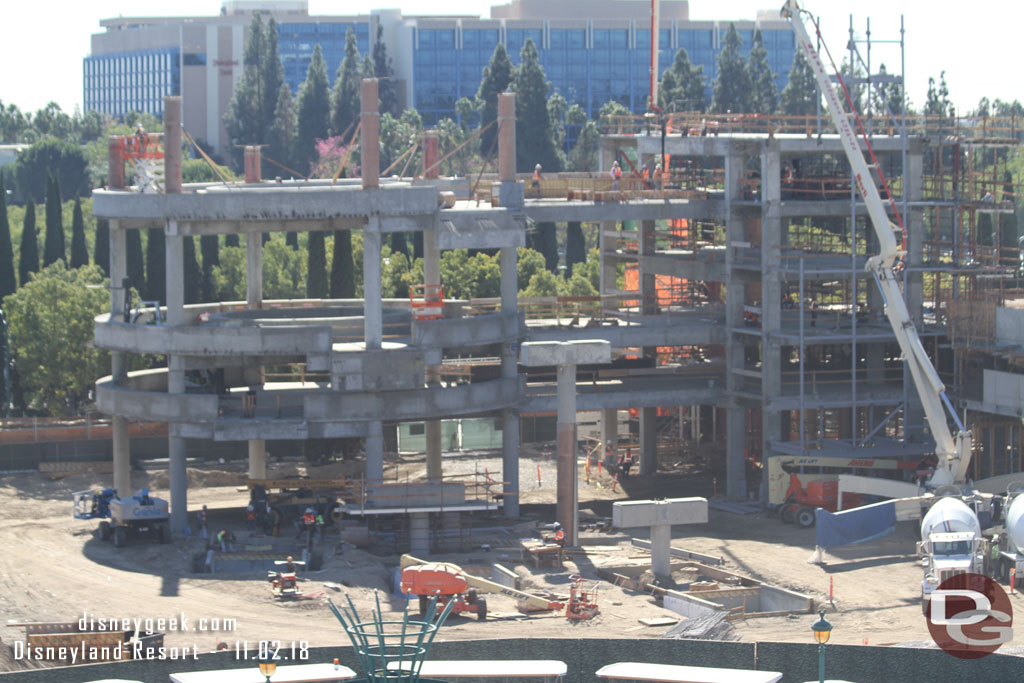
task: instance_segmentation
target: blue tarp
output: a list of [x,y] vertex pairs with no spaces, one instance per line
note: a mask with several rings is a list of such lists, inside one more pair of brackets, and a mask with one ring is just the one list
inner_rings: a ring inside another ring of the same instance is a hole
[[825,548],[850,545],[869,541],[886,536],[894,531],[896,522],[895,506],[891,500],[835,513],[831,513],[821,508],[816,509],[817,546]]

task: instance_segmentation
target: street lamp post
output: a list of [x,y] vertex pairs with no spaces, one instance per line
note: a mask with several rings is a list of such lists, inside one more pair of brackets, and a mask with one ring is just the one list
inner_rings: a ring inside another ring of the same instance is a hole
[[819,610],[819,620],[814,623],[811,627],[814,638],[819,646],[819,683],[824,683],[825,679],[825,645],[829,639],[833,625],[825,619],[825,609]]

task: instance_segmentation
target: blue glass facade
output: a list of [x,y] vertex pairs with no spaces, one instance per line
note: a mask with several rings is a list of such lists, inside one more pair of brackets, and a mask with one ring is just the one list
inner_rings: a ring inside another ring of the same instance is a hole
[[351,28],[354,32],[361,59],[370,48],[369,23],[279,23],[278,27],[279,37],[278,43],[280,56],[284,70],[284,77],[294,96],[305,79],[315,46],[319,43],[327,67],[329,81],[333,87],[337,71],[345,55],[346,32]]
[[[631,39],[629,28],[593,29],[589,48],[586,29],[549,28],[546,44],[542,29],[507,28],[504,41],[512,63],[519,64],[521,47],[529,37],[534,40],[553,93],[558,92],[571,104],[581,104],[592,118],[606,101],[616,100],[634,112],[643,112],[647,106],[650,33],[649,29],[636,29]],[[454,103],[461,97],[473,97],[478,89],[483,68],[488,64],[494,47],[501,38],[499,29],[462,29],[460,47],[455,28],[442,29],[413,29],[413,105],[429,126],[442,118],[454,116]],[[678,46],[686,49],[692,63],[703,67],[706,80],[706,101],[710,102],[719,48],[713,28],[677,30]],[[763,30],[762,34],[779,90],[786,85],[796,47],[791,30]],[[659,66],[662,73],[671,65],[678,48],[672,48],[672,30],[662,29],[659,36]],[[740,30],[743,56],[748,56],[753,38],[753,30]]]
[[[83,64],[84,109],[119,116],[132,111],[138,111],[163,116],[163,96],[181,94],[180,68],[181,64],[179,49],[165,49],[86,57]],[[191,59],[197,59],[198,55],[186,55]]]

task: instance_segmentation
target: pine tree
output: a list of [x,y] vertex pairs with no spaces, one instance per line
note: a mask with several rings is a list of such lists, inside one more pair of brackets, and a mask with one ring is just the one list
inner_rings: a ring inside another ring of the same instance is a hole
[[568,280],[572,275],[575,264],[586,262],[586,244],[581,222],[576,221],[572,221],[567,224],[566,247],[566,265],[565,276]]
[[201,268],[201,301],[208,302],[214,301],[218,298],[216,284],[213,277],[213,268],[219,265],[219,235],[202,235],[200,239],[200,253],[202,261]]
[[378,87],[378,95],[380,102],[380,114],[388,113],[395,117],[399,116],[398,100],[392,61],[387,54],[387,49],[383,39],[383,24],[377,23],[376,39],[372,51],[372,57],[376,76],[379,80]]
[[201,302],[201,293],[202,277],[196,255],[193,236],[183,236],[184,284],[184,300],[185,304],[192,304]]
[[319,44],[315,46],[306,78],[299,92],[298,99],[295,147],[292,158],[298,171],[307,171],[315,160],[315,140],[327,138],[330,110],[330,100],[326,67]]
[[0,304],[2,304],[3,298],[17,290],[17,283],[15,277],[13,248],[8,217],[6,199],[6,190],[4,182],[2,169],[0,169]]
[[84,220],[81,207],[80,198],[76,197],[73,210],[70,267],[73,269],[89,265],[89,260],[85,234]]
[[242,75],[235,87],[225,119],[228,134],[232,141],[232,157],[236,168],[240,166],[243,152],[238,146],[264,143],[267,130],[265,126],[264,111],[265,98],[263,93],[264,81],[263,73],[266,56],[266,37],[260,13],[256,12],[254,16],[247,35],[244,50],[244,67]]
[[527,39],[521,51],[521,64],[514,70],[513,85],[516,95],[516,141],[517,171],[522,172],[532,170],[536,163],[540,163],[546,172],[557,172],[563,169],[563,160],[554,142],[547,104],[548,84],[545,80],[536,47],[532,39]]
[[659,90],[659,106],[666,112],[702,111],[705,106],[705,79],[702,66],[694,66],[689,59],[688,54],[684,48],[680,48],[676,53],[672,66],[664,72],[662,79],[662,84]]
[[750,98],[751,86],[740,50],[743,41],[731,23],[724,39],[724,46],[717,58],[717,75],[714,85],[710,111],[716,113],[741,113],[750,111]]
[[333,257],[330,278],[330,298],[334,299],[345,298],[354,298],[355,294],[354,267],[351,233],[349,230],[334,231]]
[[144,296],[146,292],[145,266],[140,229],[128,229],[126,233],[126,276],[128,277],[130,286],[135,289],[139,296]]
[[19,282],[22,287],[30,280],[31,274],[38,272],[39,268],[39,256],[38,237],[36,227],[36,205],[30,196],[27,202],[22,232],[19,265]]
[[[283,166],[292,166],[291,156],[296,134],[296,118],[294,101],[288,84],[281,84],[269,134],[269,157]],[[280,169],[277,173],[285,173],[284,169]]]
[[150,301],[159,301],[163,306],[166,302],[166,247],[165,236],[163,228],[149,228],[147,232],[146,259],[146,299]]
[[[485,128],[497,119],[497,99],[499,94],[507,90],[513,79],[513,67],[503,44],[497,43],[488,66],[484,68],[481,83],[476,96],[480,113],[480,126]],[[480,153],[485,159],[490,154],[496,153],[497,124],[483,132],[480,137]]]
[[59,181],[51,176],[48,180],[45,208],[45,217],[46,229],[44,243],[44,250],[43,267],[47,266],[59,260],[66,264],[66,255],[65,240],[62,219],[63,219]]
[[889,77],[886,66],[883,62],[879,67],[880,82],[873,92],[875,100],[874,107],[887,122],[898,124],[901,118],[903,107],[903,91],[902,84],[897,81],[888,82],[884,79]]
[[[94,263],[100,267],[105,276],[109,277],[110,273],[109,268],[109,240],[110,236],[108,220],[103,218],[97,220],[94,248]],[[120,286],[119,282],[116,286]]]
[[326,268],[325,240],[323,231],[312,231],[308,233],[307,276],[307,297],[313,299],[321,299],[326,297],[328,293],[328,286]]
[[280,90],[285,83],[283,65],[279,56],[278,35],[278,29],[275,19],[271,17],[268,22],[264,47],[264,56],[261,66],[261,91],[262,103],[261,110],[264,135],[260,140],[261,144],[269,142],[269,133],[274,124]]
[[803,53],[802,49],[797,48],[786,86],[781,93],[779,107],[780,113],[791,116],[810,116],[816,114],[819,100],[819,93],[814,74]]
[[569,170],[576,172],[592,172],[597,171],[600,134],[594,121],[587,121],[578,133],[576,144],[570,153],[568,161]]
[[344,135],[346,140],[351,136],[360,112],[360,58],[353,29],[349,28],[346,34],[345,56],[339,66],[331,99],[330,127],[332,135],[339,136]]
[[747,77],[751,87],[750,104],[750,111],[759,114],[771,114],[776,110],[778,94],[775,77],[770,68],[767,51],[764,47],[761,31],[756,29],[753,39],[753,43],[746,66]]

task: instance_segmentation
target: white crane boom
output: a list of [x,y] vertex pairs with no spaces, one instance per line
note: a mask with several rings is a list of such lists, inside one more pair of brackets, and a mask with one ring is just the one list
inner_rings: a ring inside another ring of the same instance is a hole
[[[893,232],[902,229],[890,222],[884,205],[851,123],[857,113],[847,113],[836,90],[831,83],[818,53],[813,46],[802,16],[804,12],[795,0],[787,0],[781,12],[793,25],[797,42],[814,74],[851,166],[857,188],[863,198],[880,245],[880,253],[868,259],[866,267],[873,275],[882,294],[885,311],[912,376],[934,438],[939,462],[930,483],[935,486],[964,483],[971,456],[971,433],[963,428],[945,394],[945,387],[922,345],[895,275],[894,267],[905,255]],[[944,404],[960,429],[955,437],[949,431]],[[864,143],[870,151],[870,143],[865,137]]]

